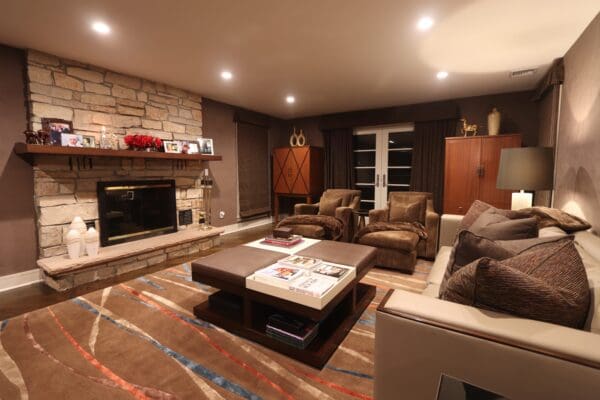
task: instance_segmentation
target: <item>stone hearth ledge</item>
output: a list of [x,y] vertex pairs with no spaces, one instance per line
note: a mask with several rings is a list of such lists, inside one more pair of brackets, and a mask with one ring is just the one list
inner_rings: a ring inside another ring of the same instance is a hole
[[84,284],[113,277],[131,271],[160,264],[176,258],[189,257],[220,244],[220,235],[224,232],[223,228],[213,227],[209,230],[202,230],[197,225],[178,232],[100,248],[98,256],[84,256],[77,259],[69,259],[67,255],[38,259],[37,264],[42,271],[44,282],[49,286],[58,291],[65,291]]

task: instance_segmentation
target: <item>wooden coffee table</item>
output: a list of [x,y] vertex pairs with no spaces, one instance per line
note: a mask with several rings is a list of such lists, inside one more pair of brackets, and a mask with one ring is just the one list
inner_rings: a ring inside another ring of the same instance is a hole
[[[207,300],[195,306],[194,313],[197,317],[221,327],[233,333],[263,345],[297,360],[317,368],[323,367],[375,296],[376,290],[374,286],[363,284],[359,282],[373,265],[375,260],[375,251],[372,247],[345,243],[315,241],[315,244],[303,249],[298,254],[321,258],[325,261],[356,267],[356,277],[351,281],[321,309],[312,308],[301,304],[246,288],[243,280],[255,271],[273,263],[289,254],[250,246],[240,246],[222,251],[196,261],[192,265],[192,279],[220,289]],[[267,336],[265,332],[268,316],[281,311],[314,321],[319,323],[319,333],[306,349],[299,349]],[[235,306],[226,308],[214,306],[216,304],[223,304],[223,300]],[[240,265],[241,260],[245,260],[244,265]]]

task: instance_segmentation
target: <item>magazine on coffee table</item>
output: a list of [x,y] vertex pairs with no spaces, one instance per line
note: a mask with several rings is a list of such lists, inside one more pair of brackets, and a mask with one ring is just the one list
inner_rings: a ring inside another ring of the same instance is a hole
[[319,276],[312,274],[312,275],[300,278],[290,284],[290,290],[307,295],[315,297],[322,297],[328,290],[334,286],[335,282],[329,279]]
[[292,255],[278,261],[279,264],[295,268],[310,269],[322,263],[321,259],[296,255]]
[[311,272],[317,276],[322,276],[333,279],[336,281],[342,278],[351,269],[339,265],[335,265],[327,263],[322,263],[311,269]]
[[301,276],[306,272],[302,269],[277,264],[272,265],[255,272],[255,279],[267,283],[286,288],[288,288],[290,283]]

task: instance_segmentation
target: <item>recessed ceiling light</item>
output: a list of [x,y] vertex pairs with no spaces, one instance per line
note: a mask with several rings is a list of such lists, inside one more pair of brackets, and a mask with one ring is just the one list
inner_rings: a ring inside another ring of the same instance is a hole
[[288,104],[292,104],[295,103],[295,97],[291,95],[288,95],[285,100]]
[[434,24],[434,20],[430,17],[425,16],[427,17],[424,17],[420,18],[417,24],[417,28],[421,31],[426,31],[430,29]]
[[231,80],[233,76],[233,75],[230,71],[226,70],[225,70],[221,72],[221,78],[224,80]]
[[441,71],[437,73],[436,76],[438,80],[443,80],[447,78],[448,76],[448,72],[444,71]]
[[107,24],[103,22],[97,21],[92,24],[92,29],[97,33],[105,35],[110,33],[111,29]]

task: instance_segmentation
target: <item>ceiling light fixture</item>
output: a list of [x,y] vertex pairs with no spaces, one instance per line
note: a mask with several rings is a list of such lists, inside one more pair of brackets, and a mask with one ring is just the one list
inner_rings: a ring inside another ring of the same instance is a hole
[[444,71],[441,71],[437,73],[436,76],[438,80],[443,80],[447,78],[448,76],[448,72]]
[[420,18],[417,24],[417,28],[421,31],[426,31],[430,29],[434,24],[434,20],[430,17],[425,16],[427,17],[424,17]]
[[232,79],[233,75],[230,71],[226,70],[225,70],[221,72],[221,77],[222,79],[227,81]]
[[106,23],[98,21],[92,24],[92,29],[96,32],[103,35],[109,34],[111,31],[111,29]]
[[291,95],[288,95],[285,100],[288,104],[292,104],[295,103],[295,97]]

